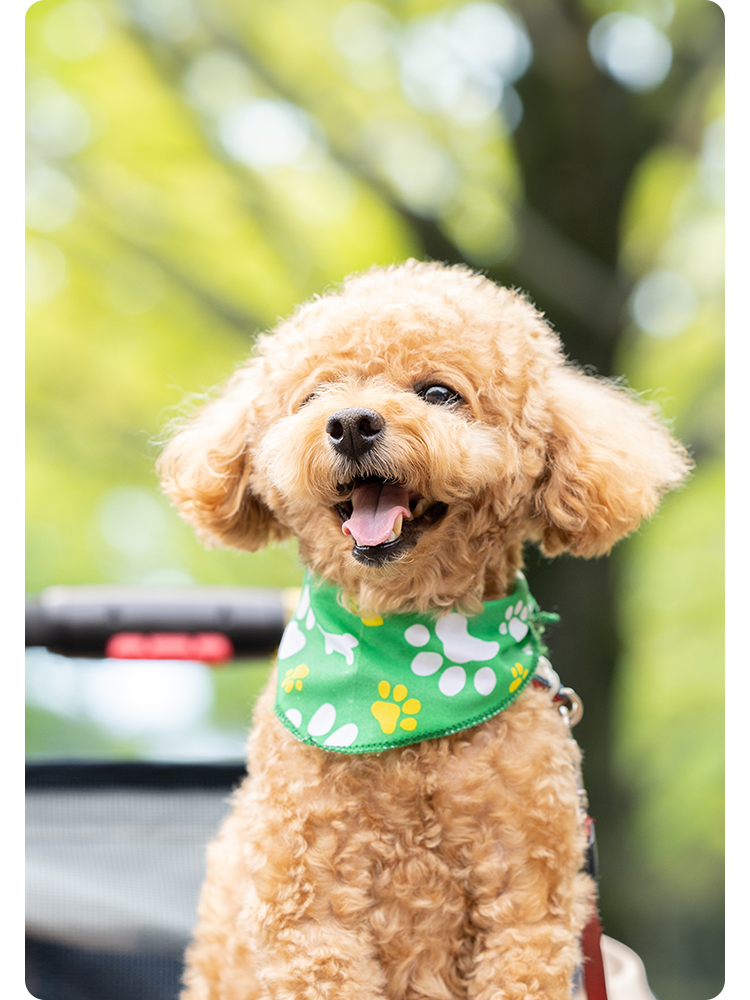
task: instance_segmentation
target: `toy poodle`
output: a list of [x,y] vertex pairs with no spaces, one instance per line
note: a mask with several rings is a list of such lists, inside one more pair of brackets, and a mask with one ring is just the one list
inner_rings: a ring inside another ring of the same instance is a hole
[[229,379],[221,394],[175,431],[160,459],[162,485],[205,542],[252,551],[294,535],[306,573],[300,600],[281,641],[278,664],[256,706],[248,748],[248,776],[233,796],[233,808],[210,848],[195,937],[188,951],[183,1000],[569,1000],[581,958],[580,937],[595,908],[595,884],[583,869],[587,839],[580,803],[579,755],[542,641],[545,619],[521,574],[523,546],[536,543],[545,555],[601,556],[655,511],[663,494],[684,481],[691,461],[650,407],[616,384],[585,374],[566,362],[558,336],[525,297],[465,268],[412,261],[348,278],[341,290],[312,300],[259,340],[254,356]]

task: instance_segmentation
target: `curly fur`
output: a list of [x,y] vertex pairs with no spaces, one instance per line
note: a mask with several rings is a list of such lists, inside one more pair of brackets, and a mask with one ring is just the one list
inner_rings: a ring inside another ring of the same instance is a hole
[[[663,493],[682,484],[691,463],[652,409],[615,384],[586,375],[566,362],[557,336],[524,297],[462,267],[412,262],[348,278],[341,291],[309,302],[259,342],[255,356],[236,372],[225,389],[172,437],[159,461],[164,488],[205,542],[252,550],[294,534],[304,564],[339,587],[365,613],[462,610],[471,613],[511,590],[525,543],[536,542],[547,555],[599,556],[656,510]],[[594,887],[581,871],[584,845],[577,807],[578,750],[546,694],[530,689],[503,713],[464,733],[377,754],[343,755],[300,744],[274,719],[274,676],[257,707],[249,747],[249,776],[235,795],[233,810],[211,848],[195,938],[189,951],[184,1000],[427,1000],[569,1000],[580,934],[593,905]],[[343,485],[355,475],[398,480],[413,494],[447,506],[444,516],[421,533],[415,546],[381,567],[357,562],[336,510]],[[381,415],[386,426],[379,443],[356,464],[333,450],[324,429],[330,415],[345,407],[364,407]],[[427,384],[446,384],[461,395],[461,405],[429,405],[414,390]]]

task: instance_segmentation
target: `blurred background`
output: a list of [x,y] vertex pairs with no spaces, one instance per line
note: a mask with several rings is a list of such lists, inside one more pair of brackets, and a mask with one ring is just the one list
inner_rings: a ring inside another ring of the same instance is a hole
[[[641,954],[659,1000],[708,1000],[723,984],[723,13],[711,0],[400,0],[42,0],[28,11],[27,352],[28,532],[27,592],[53,585],[103,582],[169,586],[205,583],[293,587],[302,579],[293,544],[253,555],[203,550],[159,494],[153,468],[160,432],[246,357],[256,334],[352,271],[415,257],[470,263],[497,281],[525,288],[562,336],[571,357],[602,375],[618,375],[659,405],[697,461],[688,488],[668,498],[658,516],[604,561],[547,560],[528,552],[528,577],[541,606],[562,616],[547,634],[556,670],[582,696],[587,713],[575,733],[585,754],[585,778],[598,830],[603,928]],[[34,648],[27,654],[27,750],[30,758],[213,760],[239,758],[254,698],[268,671],[267,661],[210,670],[201,664],[71,661]]]

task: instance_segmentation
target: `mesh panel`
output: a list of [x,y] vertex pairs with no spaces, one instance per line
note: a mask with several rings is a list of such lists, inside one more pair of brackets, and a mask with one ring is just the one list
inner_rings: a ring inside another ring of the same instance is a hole
[[162,765],[131,763],[106,765],[33,765],[28,769],[27,808],[27,987],[32,995],[44,1000],[171,1000],[178,994],[183,952],[195,922],[195,909],[204,872],[205,849],[228,809],[229,792],[242,775],[242,765]]

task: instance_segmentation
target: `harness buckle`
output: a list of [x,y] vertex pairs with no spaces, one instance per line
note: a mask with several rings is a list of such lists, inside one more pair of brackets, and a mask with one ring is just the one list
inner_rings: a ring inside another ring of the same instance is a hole
[[556,700],[560,701],[558,709],[563,718],[567,727],[571,729],[577,725],[583,716],[584,710],[582,700],[572,688],[561,686],[557,693]]

